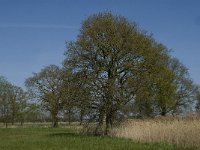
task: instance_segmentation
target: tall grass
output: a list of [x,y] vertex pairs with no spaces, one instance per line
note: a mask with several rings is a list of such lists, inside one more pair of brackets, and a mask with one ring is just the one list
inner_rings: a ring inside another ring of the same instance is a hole
[[141,120],[139,119],[133,120],[129,120],[125,122],[119,127],[113,130],[112,134],[118,137],[123,137],[130,138],[136,141],[147,142],[159,142],[173,144],[186,147],[190,146],[194,147],[195,146],[200,146],[200,119],[196,118],[158,118],[156,119]]

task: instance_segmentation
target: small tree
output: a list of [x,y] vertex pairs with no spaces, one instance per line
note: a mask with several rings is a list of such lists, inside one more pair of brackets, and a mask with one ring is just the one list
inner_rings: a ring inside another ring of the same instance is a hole
[[52,119],[52,126],[55,127],[58,125],[58,112],[61,110],[62,106],[62,94],[63,80],[63,76],[62,71],[59,67],[54,65],[50,65],[41,70],[41,72],[37,73],[34,74],[33,77],[28,78],[26,81],[26,85],[30,91],[34,94],[35,97],[39,98],[42,102],[43,107],[51,113]]
[[72,114],[79,114],[78,117],[79,115],[80,124],[82,124],[84,116],[86,115],[89,110],[90,101],[89,98],[89,92],[87,88],[85,83],[85,79],[83,76],[83,74],[78,73],[74,73],[67,68],[64,68],[65,72],[64,79],[64,85],[63,83],[64,88],[62,89],[66,89],[64,91],[63,99],[64,109],[67,113],[68,117],[69,124],[70,123]]
[[194,107],[195,100],[198,93],[198,88],[193,82],[189,75],[188,69],[176,58],[172,58],[169,62],[169,68],[173,71],[174,75],[172,82],[175,85],[176,89],[176,94],[174,98],[174,105],[170,107],[169,106],[169,111],[173,113],[174,114],[182,113],[183,112],[187,112],[187,109]]
[[28,110],[29,106],[28,101],[28,94],[29,93],[25,92],[21,89],[19,93],[19,97],[20,96],[17,102],[18,109],[17,114],[17,118],[21,125],[23,125],[24,122],[28,114]]
[[196,111],[199,115],[200,111],[200,91],[199,86],[197,90],[195,97],[196,95],[196,104],[195,109],[196,107]]
[[18,115],[22,113],[24,105],[23,103],[26,103],[26,94],[21,87],[16,86],[12,85],[11,88],[12,93],[11,94],[10,104],[11,110],[11,121],[12,125],[14,125],[16,118],[17,120]]
[[4,123],[6,127],[7,128],[9,120],[10,120],[11,116],[11,106],[12,92],[11,87],[12,87],[10,83],[3,77],[1,75],[0,80],[0,104],[1,118]]

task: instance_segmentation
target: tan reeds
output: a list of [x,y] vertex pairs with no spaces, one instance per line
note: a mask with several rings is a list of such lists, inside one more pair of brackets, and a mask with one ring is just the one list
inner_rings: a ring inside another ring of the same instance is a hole
[[188,118],[159,118],[155,119],[142,120],[138,119],[125,121],[121,126],[117,128],[112,131],[112,134],[119,137],[123,137],[130,138],[136,141],[149,142],[160,142],[179,145],[182,146],[200,146],[200,119]]

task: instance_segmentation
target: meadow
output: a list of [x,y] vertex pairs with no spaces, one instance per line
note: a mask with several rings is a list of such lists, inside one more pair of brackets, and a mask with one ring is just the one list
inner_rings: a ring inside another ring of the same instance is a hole
[[23,127],[17,126],[9,126],[9,128],[3,128],[1,125],[0,132],[0,150],[141,150],[145,149],[150,150],[154,150],[158,149],[163,150],[170,150],[195,149],[199,149],[194,147],[187,147],[177,146],[173,144],[171,145],[162,143],[154,142],[139,142],[135,140],[130,139],[121,137],[107,136],[99,136],[85,135],[80,133],[81,126],[75,125],[67,126],[69,125],[60,125],[59,128],[51,128],[49,124],[40,123],[34,124],[29,123],[24,125]]

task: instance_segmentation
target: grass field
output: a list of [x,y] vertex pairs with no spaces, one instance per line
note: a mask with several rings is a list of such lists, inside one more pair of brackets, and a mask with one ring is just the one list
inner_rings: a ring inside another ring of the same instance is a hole
[[[106,137],[88,136],[79,134],[75,128],[69,127],[62,128],[58,128],[36,127],[31,126],[24,128],[16,127],[18,128],[0,128],[0,150],[145,150],[143,149],[151,150],[173,150],[178,149],[182,150],[183,148],[170,145],[154,143],[142,143],[134,142],[129,139],[118,138],[114,137]],[[196,149],[194,148],[186,148],[189,149]]]

